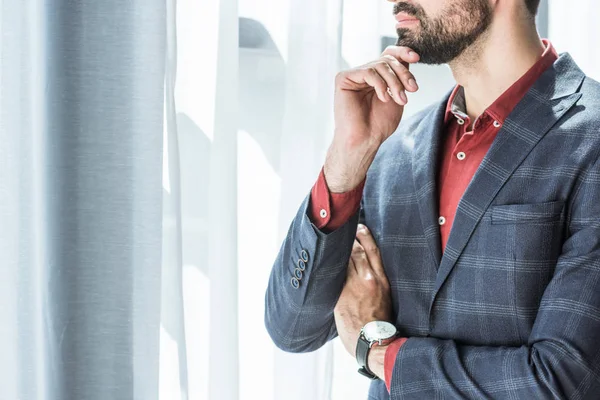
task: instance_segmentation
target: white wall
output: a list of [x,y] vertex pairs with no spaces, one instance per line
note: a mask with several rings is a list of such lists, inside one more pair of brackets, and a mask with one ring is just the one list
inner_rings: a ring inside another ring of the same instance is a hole
[[575,1],[549,0],[549,37],[559,53],[568,52],[584,72],[593,79],[600,81],[600,25],[599,21],[600,15],[600,3],[596,0],[579,0]]

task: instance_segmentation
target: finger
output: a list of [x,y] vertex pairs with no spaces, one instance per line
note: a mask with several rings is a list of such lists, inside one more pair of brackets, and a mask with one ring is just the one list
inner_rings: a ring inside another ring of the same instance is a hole
[[392,68],[387,62],[388,61],[381,61],[376,63],[374,67],[382,78],[386,81],[386,84],[389,89],[393,99],[398,104],[403,106],[407,103],[407,99],[406,95],[404,91],[404,86]]
[[336,85],[339,85],[346,81],[352,82],[354,86],[358,86],[361,90],[369,87],[373,88],[378,98],[383,102],[389,102],[391,99],[387,92],[387,85],[383,79],[372,66],[371,64],[367,64],[367,65],[351,70],[340,72],[336,77]]
[[357,239],[364,250],[368,262],[375,274],[381,277],[387,277],[383,265],[379,249],[376,243],[374,238],[367,227],[365,225],[359,224],[357,232]]
[[385,80],[378,72],[375,67],[369,67],[361,71],[363,72],[363,78],[365,83],[374,88],[376,92],[379,99],[383,102],[388,102],[390,99],[387,89],[388,86]]
[[356,268],[357,274],[363,274],[371,270],[369,263],[366,253],[362,245],[355,239],[352,251],[351,258]]
[[386,55],[390,55],[398,59],[407,67],[412,63],[417,63],[420,59],[419,55],[415,51],[408,47],[402,46],[389,46],[383,51],[382,56]]
[[393,70],[404,86],[408,91],[412,92],[416,92],[419,88],[416,79],[406,66],[405,66],[393,56],[389,55],[384,55],[383,57]]

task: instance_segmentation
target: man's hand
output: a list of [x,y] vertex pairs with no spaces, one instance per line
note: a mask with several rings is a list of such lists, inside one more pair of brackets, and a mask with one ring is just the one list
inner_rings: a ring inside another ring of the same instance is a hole
[[[360,332],[363,326],[369,322],[377,320],[390,321],[392,312],[390,288],[378,248],[373,237],[364,225],[359,225],[351,257],[349,262],[346,282],[334,311],[334,315],[338,334],[346,350],[355,358],[356,347]],[[369,366],[373,372],[382,378],[383,362],[380,366],[371,364],[372,357],[369,357]]]
[[379,147],[398,127],[407,101],[406,91],[415,92],[418,88],[415,78],[409,71],[408,65],[419,61],[419,56],[408,47],[389,46],[378,60],[356,68],[341,72],[336,77],[334,104],[335,132],[332,144],[329,149],[324,168],[325,177],[330,191],[334,193],[345,193],[357,186],[363,179]]

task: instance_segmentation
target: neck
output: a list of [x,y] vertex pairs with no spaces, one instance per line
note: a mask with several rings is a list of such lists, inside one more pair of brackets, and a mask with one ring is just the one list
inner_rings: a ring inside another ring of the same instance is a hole
[[531,68],[541,57],[544,47],[533,24],[519,19],[512,15],[504,17],[507,21],[494,21],[488,30],[472,45],[456,59],[449,64],[457,83],[464,87],[467,112],[473,122],[480,115],[505,91]]

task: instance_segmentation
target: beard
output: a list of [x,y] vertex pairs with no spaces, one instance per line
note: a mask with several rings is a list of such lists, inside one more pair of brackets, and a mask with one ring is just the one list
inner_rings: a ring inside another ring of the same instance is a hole
[[492,10],[487,0],[456,0],[443,10],[440,15],[434,18],[429,17],[422,8],[412,3],[401,2],[394,5],[394,15],[400,12],[404,12],[416,18],[421,22],[415,29],[403,28],[397,29],[398,39],[396,45],[409,47],[420,55],[420,62],[426,64],[444,64],[450,62],[459,56],[480,37],[486,32],[492,21]]

